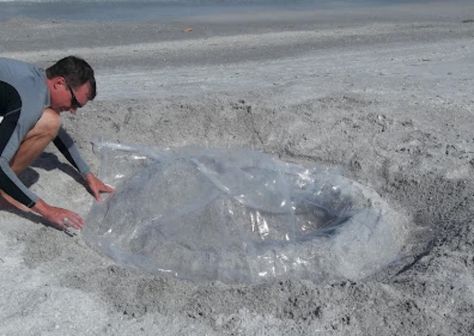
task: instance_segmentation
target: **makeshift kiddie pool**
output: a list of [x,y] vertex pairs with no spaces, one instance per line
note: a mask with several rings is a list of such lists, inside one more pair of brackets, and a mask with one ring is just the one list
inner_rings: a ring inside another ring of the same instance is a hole
[[393,210],[375,192],[328,169],[320,167],[306,167],[281,161],[263,153],[242,149],[212,149],[189,147],[160,151],[145,147],[106,143],[98,146],[102,162],[102,177],[118,189],[105,201],[94,205],[87,219],[84,236],[90,245],[113,259],[116,263],[150,272],[166,272],[180,278],[196,281],[213,281],[255,283],[276,279],[295,278],[317,281],[339,278],[357,279],[373,273],[397,258],[407,233],[406,218]]

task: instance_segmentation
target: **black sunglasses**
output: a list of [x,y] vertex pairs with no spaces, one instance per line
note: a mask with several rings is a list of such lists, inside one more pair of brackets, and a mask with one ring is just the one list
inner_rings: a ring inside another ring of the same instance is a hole
[[81,108],[83,106],[77,99],[72,89],[68,84],[67,86],[71,94],[71,107],[74,108]]

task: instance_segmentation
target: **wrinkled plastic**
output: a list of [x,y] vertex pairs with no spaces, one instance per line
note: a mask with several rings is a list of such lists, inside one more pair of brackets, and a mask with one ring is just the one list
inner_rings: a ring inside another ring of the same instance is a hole
[[406,231],[400,215],[396,213],[374,192],[352,181],[321,167],[306,168],[302,166],[283,162],[263,153],[241,149],[222,150],[191,147],[160,151],[149,148],[107,143],[98,146],[102,166],[101,177],[118,188],[105,202],[94,205],[88,217],[84,235],[89,244],[112,258],[118,263],[139,268],[151,272],[167,272],[181,278],[198,281],[213,281],[254,283],[268,280],[293,277],[318,281],[330,278],[359,278],[370,274],[395,258],[402,245]]

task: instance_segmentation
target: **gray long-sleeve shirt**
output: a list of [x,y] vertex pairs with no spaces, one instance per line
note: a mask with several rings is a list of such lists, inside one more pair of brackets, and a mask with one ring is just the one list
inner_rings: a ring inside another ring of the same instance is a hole
[[[39,198],[23,184],[12,170],[9,164],[27,133],[32,129],[40,118],[44,109],[50,105],[50,97],[46,82],[45,70],[31,64],[6,58],[0,58],[0,188],[16,200],[29,207],[33,206]],[[62,127],[53,142],[70,163],[83,174],[89,172],[89,167],[80,156],[79,152],[72,139]]]

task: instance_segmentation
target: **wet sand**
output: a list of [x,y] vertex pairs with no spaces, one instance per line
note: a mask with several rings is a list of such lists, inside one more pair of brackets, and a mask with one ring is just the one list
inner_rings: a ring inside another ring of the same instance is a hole
[[[409,217],[414,230],[403,251],[403,258],[367,278],[320,283],[286,280],[259,285],[197,284],[164,275],[151,275],[120,267],[87,246],[80,234],[72,238],[44,225],[39,217],[17,213],[3,205],[0,215],[0,335],[326,335],[469,335],[474,333],[474,234],[472,214],[474,210],[474,97],[474,6],[434,4],[427,6],[388,6],[366,11],[334,11],[228,14],[217,17],[194,17],[165,21],[103,23],[19,18],[0,22],[0,55],[31,61],[46,66],[63,56],[74,54],[84,57],[97,69],[98,97],[75,115],[64,115],[64,124],[73,136],[95,172],[100,169],[91,141],[103,140],[163,147],[196,144],[211,146],[238,146],[261,150],[288,161],[341,167],[342,174],[375,190],[393,207]],[[72,209],[86,216],[93,201],[59,153],[52,146],[22,177],[47,202]]]

